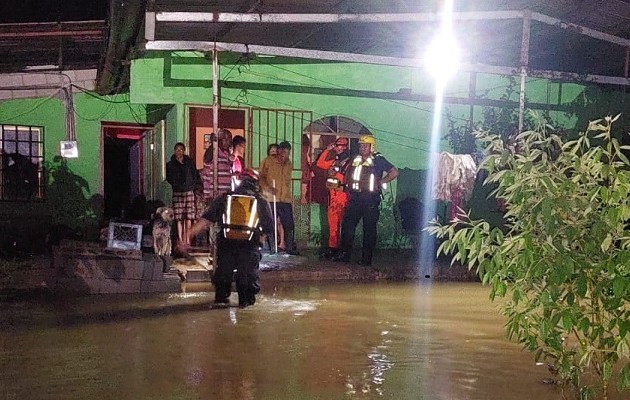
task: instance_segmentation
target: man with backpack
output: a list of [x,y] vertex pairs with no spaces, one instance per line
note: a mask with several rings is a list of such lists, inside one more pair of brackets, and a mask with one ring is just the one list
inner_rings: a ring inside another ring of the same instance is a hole
[[215,199],[199,221],[191,229],[191,235],[195,235],[213,223],[218,224],[219,230],[217,237],[217,264],[212,279],[215,289],[215,304],[229,304],[232,281],[235,280],[238,294],[239,307],[244,308],[255,304],[255,295],[260,291],[259,276],[259,262],[261,258],[260,247],[260,234],[272,234],[274,227],[273,218],[269,204],[261,195],[258,183],[258,173],[251,169],[246,169],[241,172],[240,179],[235,189]]

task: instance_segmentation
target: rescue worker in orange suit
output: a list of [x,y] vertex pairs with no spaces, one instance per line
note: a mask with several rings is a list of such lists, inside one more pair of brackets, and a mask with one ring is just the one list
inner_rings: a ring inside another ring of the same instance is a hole
[[338,138],[334,143],[330,145],[325,149],[317,160],[317,167],[328,171],[328,176],[326,184],[329,194],[329,202],[327,210],[327,218],[329,229],[328,248],[322,255],[323,258],[331,258],[337,255],[339,249],[341,224],[348,200],[348,195],[344,190],[343,186],[345,170],[349,162],[350,158],[348,147],[348,139],[344,138]]
[[261,195],[258,182],[258,174],[255,170],[245,169],[240,173],[238,184],[235,189],[215,199],[200,219],[191,229],[191,236],[195,235],[213,223],[218,223],[221,232],[217,236],[217,266],[212,278],[215,289],[215,304],[229,304],[229,298],[231,291],[232,281],[235,280],[238,297],[239,307],[244,308],[255,304],[255,295],[260,291],[259,276],[259,262],[261,258],[260,247],[260,235],[264,233],[271,234],[274,230],[274,224],[270,205]]
[[398,177],[399,173],[396,167],[375,150],[375,140],[373,136],[364,135],[359,140],[359,154],[351,160],[345,175],[345,185],[349,198],[348,204],[342,224],[342,231],[341,252],[333,259],[336,261],[349,262],[351,258],[352,247],[354,239],[356,227],[361,219],[363,220],[363,237],[362,256],[357,264],[367,266],[371,265],[377,241],[377,225],[379,217],[379,208],[381,197],[381,188]]

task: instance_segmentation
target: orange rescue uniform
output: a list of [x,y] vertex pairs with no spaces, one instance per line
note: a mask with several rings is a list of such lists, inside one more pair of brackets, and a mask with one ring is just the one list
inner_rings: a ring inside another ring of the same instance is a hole
[[[340,160],[336,154],[334,158],[329,159],[332,150],[325,149],[317,160],[317,167],[329,171],[329,178],[327,182],[327,187],[329,187],[329,203],[327,211],[327,217],[329,228],[329,234],[328,247],[332,249],[338,249],[340,242],[340,236],[341,224],[348,201],[348,196],[343,187],[344,175],[341,169],[347,160]],[[338,185],[328,183],[336,180]]]

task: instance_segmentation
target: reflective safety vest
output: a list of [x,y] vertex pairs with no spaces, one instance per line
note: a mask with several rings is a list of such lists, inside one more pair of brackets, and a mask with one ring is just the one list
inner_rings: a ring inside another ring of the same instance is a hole
[[329,176],[326,181],[326,187],[330,189],[335,189],[342,190],[344,182],[344,173],[349,159],[345,158],[341,159],[337,156],[333,164],[328,171]]
[[258,232],[258,226],[259,218],[257,205],[258,201],[254,196],[234,194],[228,194],[225,211],[222,216],[222,232],[224,237],[229,240],[250,240],[255,239],[254,235]]
[[347,176],[347,186],[351,192],[380,192],[380,181],[381,177],[376,177],[375,164],[375,158],[379,154],[373,154],[364,160],[360,155],[356,156],[352,161],[351,167]]

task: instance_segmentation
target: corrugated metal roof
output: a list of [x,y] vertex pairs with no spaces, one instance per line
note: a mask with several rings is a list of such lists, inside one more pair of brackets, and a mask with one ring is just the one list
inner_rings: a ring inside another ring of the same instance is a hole
[[[161,22],[156,25],[156,40],[215,41],[321,50],[409,58],[417,56],[431,39],[437,27],[437,22],[416,22],[348,23],[292,23],[274,24],[252,23],[219,23]],[[561,28],[532,20],[530,50],[530,67],[534,69],[556,70],[588,74],[622,76],[625,72],[625,47],[585,36],[574,30]],[[238,1],[170,0],[154,0],[148,6],[149,11],[164,12],[305,13],[434,13],[440,11],[441,1],[367,0],[242,0]],[[630,3],[619,0],[544,0],[456,1],[453,12],[466,12],[520,10],[526,9],[626,39],[630,39]],[[518,67],[522,34],[522,20],[481,19],[456,22],[454,26],[455,34],[460,43],[466,62]]]
[[[102,68],[108,76],[124,74],[125,63],[132,55],[134,45],[143,35],[140,29],[145,10],[161,12],[173,11],[255,13],[320,13],[324,14],[401,13],[437,13],[443,1],[377,0],[148,0],[111,0],[109,21],[86,22],[84,26],[52,23],[45,25],[0,25],[0,73],[18,71],[30,65],[58,65],[60,61],[63,68],[95,68],[99,63],[99,52],[107,39],[109,45]],[[292,23],[274,24],[252,23],[216,23],[166,22],[156,24],[156,39],[198,40],[253,44],[394,57],[413,58],[423,51],[436,29],[437,22],[415,22],[343,23]],[[565,71],[586,74],[624,76],[626,72],[626,47],[582,35],[577,29],[566,29],[533,20],[531,28],[529,67],[533,69]],[[611,35],[630,40],[630,0],[486,0],[471,1],[455,0],[454,12],[489,12],[526,9]],[[523,22],[518,19],[479,19],[459,21],[455,24],[455,34],[460,42],[465,62],[514,67],[519,65]],[[58,20],[94,15],[94,2],[99,5],[104,0],[94,0],[82,9],[76,0],[71,13],[57,13]],[[32,3],[44,4],[34,0],[10,1],[20,5],[13,14],[30,10]],[[51,0],[43,3],[50,5],[71,3]],[[2,10],[10,10],[5,0],[0,5]],[[39,15],[50,17],[43,7]],[[101,35],[91,32],[105,29],[106,33]]]
[[0,73],[34,70],[79,69],[92,69],[97,67],[103,42],[105,26],[105,21],[84,21],[82,22],[0,24]]

